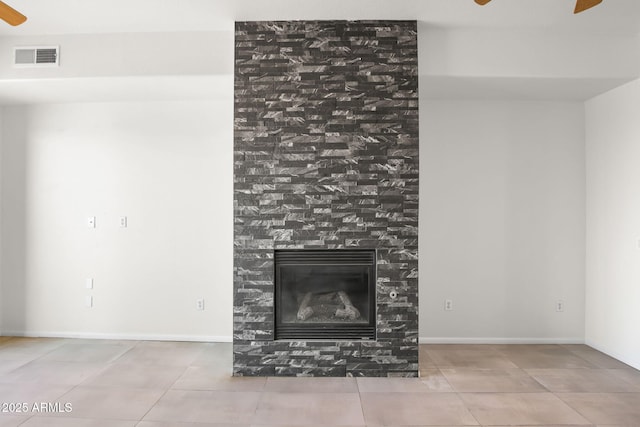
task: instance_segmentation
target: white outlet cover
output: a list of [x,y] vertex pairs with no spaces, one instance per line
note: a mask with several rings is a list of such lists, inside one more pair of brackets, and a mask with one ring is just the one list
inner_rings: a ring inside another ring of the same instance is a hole
[[87,226],[90,228],[95,228],[96,226],[96,217],[94,216],[87,218]]
[[85,299],[85,304],[87,308],[92,308],[93,306],[93,297],[91,296],[86,296]]
[[87,278],[85,284],[85,288],[88,289],[93,289],[93,278]]

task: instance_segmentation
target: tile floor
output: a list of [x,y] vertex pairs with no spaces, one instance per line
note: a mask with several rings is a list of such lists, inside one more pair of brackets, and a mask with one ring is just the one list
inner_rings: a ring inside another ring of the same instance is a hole
[[[262,426],[547,426],[640,427],[640,372],[586,346],[578,345],[423,345],[420,354],[421,378],[230,378],[231,344],[165,342],[13,338],[0,337],[0,427],[18,426],[77,427]],[[17,412],[25,403],[27,412]]]

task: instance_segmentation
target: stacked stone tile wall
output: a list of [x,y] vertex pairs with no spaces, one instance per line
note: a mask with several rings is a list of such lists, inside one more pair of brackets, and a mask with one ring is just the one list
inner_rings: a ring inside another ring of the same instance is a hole
[[[416,376],[418,371],[418,93],[417,34],[416,21],[295,21],[291,22],[236,22],[235,44],[234,198],[234,375],[391,376]],[[313,249],[367,248],[377,250],[377,282],[376,287],[377,341],[274,341],[274,249]],[[400,295],[394,300],[388,295],[395,290]]]

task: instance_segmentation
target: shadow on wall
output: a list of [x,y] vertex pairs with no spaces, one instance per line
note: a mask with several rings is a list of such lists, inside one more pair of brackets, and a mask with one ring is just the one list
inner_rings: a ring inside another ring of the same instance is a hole
[[21,112],[22,108],[15,108],[11,110],[6,109],[3,115],[2,155],[0,172],[2,176],[1,181],[2,206],[1,223],[2,247],[1,279],[2,287],[2,297],[0,309],[2,333],[9,334],[13,331],[26,331],[27,291],[27,271],[26,260],[28,236],[27,220],[28,216],[27,208],[28,188],[27,178],[28,160],[28,115],[15,112]]

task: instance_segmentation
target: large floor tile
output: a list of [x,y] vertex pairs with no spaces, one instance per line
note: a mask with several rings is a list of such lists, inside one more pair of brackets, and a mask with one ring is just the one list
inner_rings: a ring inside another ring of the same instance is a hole
[[478,423],[458,396],[452,393],[361,393],[362,406],[367,426],[381,425],[388,426],[400,425],[405,426],[436,426],[443,425],[455,426],[478,425]]
[[588,424],[587,420],[552,393],[461,393],[461,397],[471,412],[482,425],[521,425]]
[[7,360],[18,360],[28,362],[35,360],[52,351],[69,341],[70,340],[64,339],[38,338],[21,338],[15,337],[0,343],[0,363]]
[[254,391],[258,392],[263,391],[267,380],[267,377],[233,377],[228,373],[221,374],[219,369],[215,367],[205,366],[189,366],[171,388],[178,390],[199,390],[222,391]]
[[40,360],[66,362],[95,363],[107,363],[112,362],[135,346],[136,342],[116,341],[111,342],[99,340],[80,340],[80,342],[72,342],[64,344],[43,356]]
[[524,369],[563,369],[586,368],[596,368],[595,365],[576,355],[564,347],[557,345],[506,345],[497,350],[505,356],[518,367]]
[[509,369],[518,367],[507,358],[507,357],[490,347],[482,346],[453,346],[440,345],[436,346],[427,346],[426,349],[427,354],[437,367],[443,368]]
[[523,370],[517,369],[506,369],[502,370],[486,369],[441,369],[441,372],[454,389],[459,392],[537,392],[546,391],[542,386]]
[[640,387],[622,378],[622,376],[626,371],[606,369],[528,369],[527,372],[541,384],[550,391],[563,393],[568,392],[640,392]]
[[437,368],[437,366],[433,360],[432,360],[427,351],[427,345],[424,345],[424,344],[419,346],[419,367],[421,370],[424,369],[430,369]]
[[84,382],[82,386],[103,387],[110,387],[149,388],[168,389],[184,372],[186,368],[181,366],[170,366],[148,365],[137,363],[116,363],[108,366],[100,373]]
[[265,391],[270,392],[297,393],[358,393],[358,386],[355,378],[312,377],[271,377],[266,380]]
[[360,403],[360,399],[358,393],[284,393],[264,392],[252,421],[252,424],[303,426],[313,425],[350,426],[360,426],[365,424]]
[[609,372],[614,376],[624,382],[629,383],[636,387],[640,387],[640,371],[630,367],[626,367],[628,368],[611,370]]
[[138,421],[106,420],[98,419],[76,418],[33,417],[20,426],[23,427],[135,427]]
[[260,393],[254,392],[197,391],[169,390],[144,418],[144,421],[156,421],[180,423],[184,422],[201,423],[214,423],[249,424],[252,420],[260,399]]
[[20,425],[22,423],[24,423],[25,419],[24,417],[9,415],[0,415],[0,427],[16,427]]
[[[327,424],[299,424],[293,424],[288,424],[284,425],[280,424],[253,424],[249,427],[296,427],[300,426],[307,427],[327,427]],[[365,426],[364,424],[360,426],[348,425],[350,426],[342,425],[331,425],[331,427],[373,427],[371,426]],[[236,427],[238,426],[233,426]]]
[[202,366],[223,368],[225,373],[231,375],[232,371],[233,351],[233,343],[200,343],[199,347],[200,351],[195,358],[192,363],[193,366]]
[[580,413],[591,422],[596,424],[609,425],[640,426],[640,393],[569,393],[557,395],[570,406]]
[[502,345],[490,344],[447,344],[442,343],[438,344],[420,344],[420,350],[424,349],[428,351],[456,351],[463,350],[482,351],[486,352],[495,351],[503,346]]
[[0,382],[7,383],[32,383],[54,385],[78,385],[87,379],[96,375],[105,368],[105,364],[93,363],[57,362],[36,360],[20,367],[0,377]]
[[164,389],[102,388],[86,387],[78,386],[62,397],[62,401],[72,403],[72,412],[60,415],[75,418],[82,418],[116,420],[134,420],[139,421],[148,412],[164,393]]
[[382,393],[405,392],[415,393],[426,392],[444,392],[453,391],[449,384],[439,370],[426,371],[420,378],[361,378],[357,379],[359,391],[367,393]]
[[28,349],[32,351],[35,351],[39,349],[45,351],[50,351],[67,342],[73,342],[73,339],[63,338],[52,338],[30,337],[3,337],[3,340],[0,344],[0,349],[4,349],[6,347]]
[[561,345],[574,354],[599,368],[606,369],[622,369],[629,368],[629,366],[622,362],[597,350],[583,344],[577,345]]
[[139,363],[143,365],[178,366],[187,366],[192,364],[200,355],[207,344],[202,343],[166,342],[146,342],[144,341],[139,343],[120,357],[117,362],[128,363]]
[[[4,375],[9,373],[18,368],[30,362],[23,360],[0,360],[0,377]],[[0,383],[3,380],[0,378]]]
[[[8,383],[0,383],[0,403],[4,402],[11,403],[27,403],[30,407],[34,404],[41,402],[57,402],[68,392],[74,387],[72,386],[39,384],[39,383],[12,384]],[[31,414],[21,414],[22,416]]]
[[439,369],[420,369],[420,380],[428,387],[430,391],[439,392],[453,392],[454,390],[450,383],[446,379]]
[[146,421],[142,421],[135,425],[138,427],[250,427],[249,425],[237,424],[230,424],[226,423],[222,424],[218,423],[199,423],[177,422],[168,422]]

